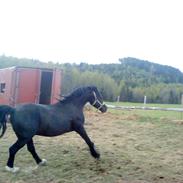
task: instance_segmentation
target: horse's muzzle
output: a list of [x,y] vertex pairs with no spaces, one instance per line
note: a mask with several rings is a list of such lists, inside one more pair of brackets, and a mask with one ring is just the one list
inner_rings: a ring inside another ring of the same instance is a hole
[[107,107],[104,103],[103,105],[100,109],[101,112],[104,113],[107,111]]

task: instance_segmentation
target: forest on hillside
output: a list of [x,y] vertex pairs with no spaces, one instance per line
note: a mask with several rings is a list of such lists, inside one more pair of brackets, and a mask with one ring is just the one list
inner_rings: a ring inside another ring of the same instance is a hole
[[79,64],[71,64],[67,63],[63,64],[50,62],[47,63],[36,60],[23,58],[21,59],[12,57],[8,57],[4,56],[0,56],[0,68],[4,68],[14,66],[39,67],[52,68],[56,67],[63,70],[62,89],[62,95],[67,94],[77,87],[89,85],[95,85],[98,87],[104,98],[104,100],[111,101],[116,101],[119,95],[120,101],[137,102],[143,102],[144,96],[147,96],[147,103],[170,103],[175,104],[181,102],[181,97],[183,94],[183,73],[179,70],[175,68],[168,66],[157,64],[151,62],[129,57],[121,59],[119,59],[119,64],[95,64],[97,65],[83,63]]

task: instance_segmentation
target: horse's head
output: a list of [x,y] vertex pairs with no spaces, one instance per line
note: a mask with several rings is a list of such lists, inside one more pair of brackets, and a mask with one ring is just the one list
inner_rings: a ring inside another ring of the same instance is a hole
[[103,113],[107,111],[107,107],[103,102],[102,96],[98,90],[95,86],[94,86],[90,87],[90,89],[91,93],[89,101],[91,105],[98,109],[99,110]]

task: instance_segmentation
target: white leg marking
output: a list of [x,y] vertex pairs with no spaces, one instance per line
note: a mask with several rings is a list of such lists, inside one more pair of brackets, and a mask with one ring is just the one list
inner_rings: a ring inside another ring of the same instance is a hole
[[14,167],[12,168],[8,166],[6,166],[5,169],[10,172],[15,173],[19,171],[21,169],[18,167]]
[[46,159],[42,159],[42,161],[37,165],[41,166],[45,166],[47,164],[47,160]]

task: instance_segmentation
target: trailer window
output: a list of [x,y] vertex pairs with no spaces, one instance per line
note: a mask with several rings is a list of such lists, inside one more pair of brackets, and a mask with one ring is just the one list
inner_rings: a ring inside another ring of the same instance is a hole
[[6,85],[5,83],[0,83],[0,93],[5,93],[5,89]]

